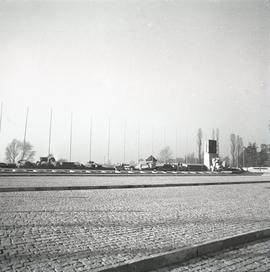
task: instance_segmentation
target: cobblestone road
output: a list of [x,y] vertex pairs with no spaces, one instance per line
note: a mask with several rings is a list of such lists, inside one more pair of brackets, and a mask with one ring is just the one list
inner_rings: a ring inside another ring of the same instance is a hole
[[125,261],[198,243],[268,227],[270,227],[270,184],[266,184],[201,186],[197,187],[108,190],[31,192],[0,193],[0,263],[3,271],[85,271],[89,269],[101,269],[105,265],[120,263]]
[[198,176],[192,175],[190,176],[129,176],[131,177],[125,176],[83,176],[76,177],[68,176],[56,176],[46,177],[36,176],[29,177],[25,176],[15,177],[10,176],[4,177],[5,176],[0,177],[0,187],[21,187],[56,186],[78,186],[111,185],[149,184],[180,183],[198,183],[211,182],[254,181],[270,181],[270,175],[256,176],[235,175],[227,176]]
[[188,262],[184,263],[180,266],[162,269],[155,271],[156,272],[195,272],[199,271],[206,272],[213,271],[225,272],[230,271],[245,272],[254,271],[263,272],[270,271],[270,240],[263,241],[257,242],[250,244],[246,244],[245,246],[231,249],[224,250],[218,253],[205,255],[199,258],[196,258]]

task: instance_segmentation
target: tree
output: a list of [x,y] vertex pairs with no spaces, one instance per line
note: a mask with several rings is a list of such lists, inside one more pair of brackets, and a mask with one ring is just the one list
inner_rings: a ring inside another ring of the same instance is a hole
[[260,152],[258,152],[258,165],[264,167],[269,166],[270,158],[269,147],[265,144],[261,144],[260,148]]
[[21,160],[32,161],[33,161],[34,157],[36,152],[34,151],[33,150],[33,146],[29,143],[31,142],[26,142],[21,144]]
[[175,159],[175,163],[185,163],[185,158],[179,157]]
[[196,159],[194,153],[190,153],[186,155],[186,163],[196,163]]
[[226,157],[221,157],[220,160],[222,163],[225,162],[225,165],[228,166],[230,165],[230,157],[228,156],[224,156]]
[[237,166],[238,168],[241,164],[242,166],[242,162],[241,158],[243,157],[243,141],[242,136],[241,138],[238,134],[237,136],[236,141],[236,160]]
[[199,128],[197,133],[197,137],[198,153],[198,158],[200,164],[202,161],[202,151],[201,153],[202,149],[202,130],[203,129]]
[[16,139],[13,139],[11,143],[6,147],[6,153],[5,151],[6,159],[9,163],[15,163],[19,161],[20,160],[24,160],[31,161],[34,159],[35,151],[33,151],[33,146],[28,142],[26,142],[24,143]]
[[169,146],[166,146],[165,148],[160,151],[159,156],[159,161],[165,163],[166,163],[170,160],[172,159],[172,152]]
[[16,163],[19,159],[21,144],[18,140],[14,139],[13,139],[11,143],[6,147],[5,156],[6,154],[6,159],[8,162],[9,163]]
[[258,156],[257,151],[257,147],[256,143],[249,143],[247,147],[246,146],[244,153],[245,151],[245,166],[250,167],[257,166],[257,162]]
[[231,159],[232,157],[231,162],[231,166],[234,166],[232,167],[236,166],[236,136],[235,134],[231,134],[230,137],[231,143],[230,147]]

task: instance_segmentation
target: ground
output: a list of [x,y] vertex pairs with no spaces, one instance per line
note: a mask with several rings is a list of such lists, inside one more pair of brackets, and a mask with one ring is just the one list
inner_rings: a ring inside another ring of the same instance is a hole
[[199,258],[196,258],[182,264],[173,267],[160,269],[154,272],[199,272],[197,271],[205,272],[214,271],[225,272],[229,271],[246,272],[252,271],[265,272],[270,271],[270,239],[262,241],[258,241],[238,247],[224,250],[220,252],[206,255]]
[[[135,189],[101,190],[25,192],[0,193],[0,259],[2,271],[75,271],[100,270],[106,265],[120,264],[126,261],[182,247],[259,229],[270,227],[270,183],[260,184],[253,184],[179,187]],[[53,182],[47,177],[48,183]],[[194,176],[193,181],[199,178]]]

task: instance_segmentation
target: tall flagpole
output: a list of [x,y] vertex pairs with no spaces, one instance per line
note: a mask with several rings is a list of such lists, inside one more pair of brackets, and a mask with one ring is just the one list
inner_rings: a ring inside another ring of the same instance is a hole
[[91,114],[90,123],[90,131],[89,146],[89,161],[92,161],[92,131],[93,119]]
[[0,136],[1,134],[2,123],[3,109],[3,102],[1,102],[1,106],[0,119]]
[[50,117],[49,132],[49,140],[48,151],[48,155],[50,155],[51,141],[51,137],[52,123],[52,116],[53,112],[51,107],[50,112]]
[[185,156],[185,163],[188,163],[188,157],[187,159],[188,151],[188,140],[187,131],[186,133],[186,146],[185,151],[186,155]]
[[140,155],[140,124],[138,124],[138,161],[139,163]]
[[178,131],[176,128],[176,132],[175,145],[175,159],[177,159],[178,151]]
[[27,132],[28,116],[29,112],[29,107],[27,106],[26,116],[25,123],[24,135],[23,144],[23,148],[22,155],[21,159],[24,159],[25,153],[26,136]]
[[107,157],[107,162],[109,165],[110,161],[110,117],[108,120],[108,142]]
[[154,129],[152,126],[152,145],[151,152],[152,154],[150,155],[154,156]]
[[69,156],[69,160],[71,163],[72,148],[72,137],[73,123],[73,113],[71,113],[71,117],[70,130],[70,149]]
[[0,119],[0,132],[1,134],[2,123],[3,109],[3,102],[1,102],[1,106]]
[[27,130],[28,121],[29,107],[27,106],[26,116],[25,125],[24,134],[23,147],[25,147],[26,140],[26,136]]
[[125,163],[126,157],[126,130],[127,124],[125,120],[124,127],[124,139],[123,154],[123,163]]

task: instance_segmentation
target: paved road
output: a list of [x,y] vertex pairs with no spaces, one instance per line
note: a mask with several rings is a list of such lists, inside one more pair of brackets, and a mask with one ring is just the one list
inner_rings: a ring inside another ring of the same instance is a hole
[[246,272],[253,271],[263,272],[270,271],[270,240],[266,240],[262,241],[253,243],[240,247],[228,249],[214,254],[209,254],[205,256],[191,260],[178,266],[156,270],[155,272],[199,272],[197,271],[206,272],[213,271],[225,272],[229,271]]
[[7,187],[19,187],[58,186],[84,186],[107,185],[117,185],[158,184],[171,183],[169,184],[178,183],[193,183],[216,182],[259,181],[257,182],[264,181],[270,181],[270,175],[258,176],[247,176],[243,175],[231,176],[196,176],[191,176],[142,176],[144,177],[136,176],[111,176],[107,177],[101,176],[91,176],[77,177],[67,176],[61,177],[57,176],[45,177],[25,177],[27,176],[15,177],[10,176],[8,177],[0,176],[0,188]]
[[87,271],[87,269],[101,269],[106,265],[118,263],[198,243],[268,227],[270,227],[270,184],[244,184],[242,185],[226,185],[191,187],[108,190],[76,191],[24,192],[0,193],[0,265],[3,271]]

